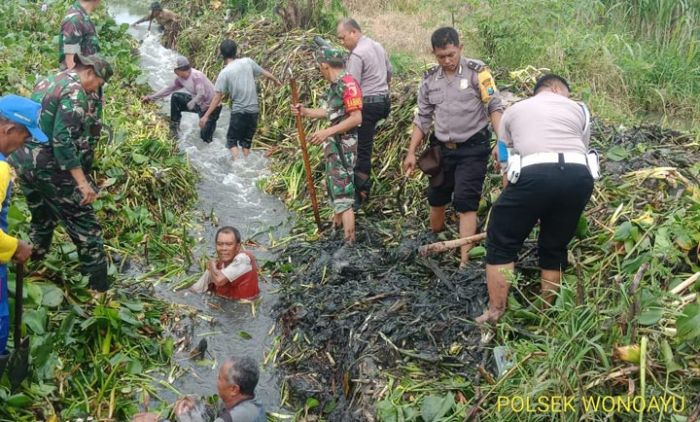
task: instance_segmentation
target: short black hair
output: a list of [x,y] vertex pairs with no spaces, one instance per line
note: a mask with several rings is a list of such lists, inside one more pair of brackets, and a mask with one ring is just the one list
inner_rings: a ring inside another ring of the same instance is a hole
[[237,44],[233,40],[227,39],[221,43],[219,48],[220,52],[224,59],[235,59],[237,52]]
[[187,65],[173,69],[176,71],[187,71],[191,69],[191,65]]
[[355,19],[351,18],[346,18],[341,21],[341,23],[346,30],[349,30],[349,28],[353,28],[359,32],[361,32],[361,28],[359,24]]
[[150,7],[151,10],[154,11],[161,11],[162,9],[162,7],[160,3],[158,2],[153,2]]
[[458,32],[454,28],[450,27],[442,27],[433,32],[431,39],[432,49],[440,48],[444,48],[451,44],[455,46],[459,46],[460,44]]
[[220,234],[225,233],[233,234],[235,238],[237,243],[240,244],[241,242],[241,235],[239,231],[239,230],[234,227],[230,226],[225,226],[218,229],[215,236],[215,242],[218,241],[218,238]]
[[561,84],[566,87],[569,92],[571,91],[570,87],[567,81],[562,77],[558,75],[554,74],[546,74],[538,79],[533,91],[535,95],[543,88],[547,87],[551,87],[557,84]]
[[231,385],[235,385],[239,386],[240,392],[245,395],[254,396],[255,391],[259,378],[259,371],[257,362],[248,356],[243,357],[231,357],[225,361],[230,365],[230,366],[226,375],[227,382]]

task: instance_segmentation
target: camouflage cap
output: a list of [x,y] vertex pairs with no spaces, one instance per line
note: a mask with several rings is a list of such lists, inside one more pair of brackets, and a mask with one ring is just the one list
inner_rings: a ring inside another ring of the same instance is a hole
[[113,70],[112,67],[105,57],[99,54],[84,56],[80,54],[77,54],[76,57],[79,62],[86,66],[91,66],[94,70],[96,75],[101,78],[102,78],[106,83],[113,74]]
[[316,52],[316,59],[318,63],[326,63],[338,65],[344,65],[347,58],[345,51],[339,49],[333,48],[322,48]]

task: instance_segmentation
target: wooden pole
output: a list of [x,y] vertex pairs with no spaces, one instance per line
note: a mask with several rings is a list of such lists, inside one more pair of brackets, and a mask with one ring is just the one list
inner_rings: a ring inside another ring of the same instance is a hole
[[419,249],[419,253],[424,256],[433,253],[437,253],[446,251],[460,247],[466,245],[480,242],[486,238],[486,233],[480,233],[475,235],[467,237],[454,240],[443,241],[421,246]]
[[[319,231],[323,230],[322,228],[317,199],[312,175],[304,129],[303,128],[302,117],[299,115],[296,116],[296,126],[299,138],[303,159],[306,176],[306,180],[311,200],[315,220]],[[292,105],[295,105],[299,103],[299,97],[296,79],[292,76],[290,78],[290,82],[292,98]]]

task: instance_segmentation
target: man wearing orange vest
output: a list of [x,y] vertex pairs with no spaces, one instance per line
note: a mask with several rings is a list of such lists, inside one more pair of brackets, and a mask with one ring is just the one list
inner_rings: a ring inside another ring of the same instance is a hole
[[241,234],[235,227],[226,226],[218,229],[215,238],[218,259],[209,260],[208,268],[200,279],[189,289],[198,293],[203,293],[209,290],[220,296],[235,300],[253,300],[259,295],[258,276],[258,268],[255,258],[251,252],[241,250]]

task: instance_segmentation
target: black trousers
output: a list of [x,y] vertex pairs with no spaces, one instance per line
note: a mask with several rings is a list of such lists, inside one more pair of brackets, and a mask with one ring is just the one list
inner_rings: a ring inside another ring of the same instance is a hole
[[[388,101],[368,104],[363,104],[362,115],[362,125],[357,129],[358,137],[358,142],[356,164],[354,169],[356,182],[356,189],[361,191],[368,192],[370,187],[369,182],[369,178],[371,173],[373,145],[377,122],[382,119],[388,117],[390,110],[390,102]],[[358,172],[360,178],[358,181]]]
[[[195,105],[194,109],[188,109],[187,105],[192,99],[192,95],[182,92],[177,92],[172,94],[171,99],[171,122],[179,124],[180,123],[183,112],[197,113],[200,117],[204,115],[207,110],[203,110],[199,105]],[[215,129],[222,107],[221,105],[216,108],[210,116],[205,127],[200,130],[200,136],[203,141],[207,143],[212,142]]]
[[540,228],[538,243],[539,264],[542,269],[563,271],[567,266],[567,246],[575,234],[579,219],[590,198],[593,188],[593,180],[587,167],[579,164],[565,164],[561,166],[555,163],[547,163],[529,166],[522,169],[520,177],[516,184],[508,184],[492,208],[487,233],[487,250],[486,263],[493,265],[499,265],[515,262],[523,243],[539,220]]

